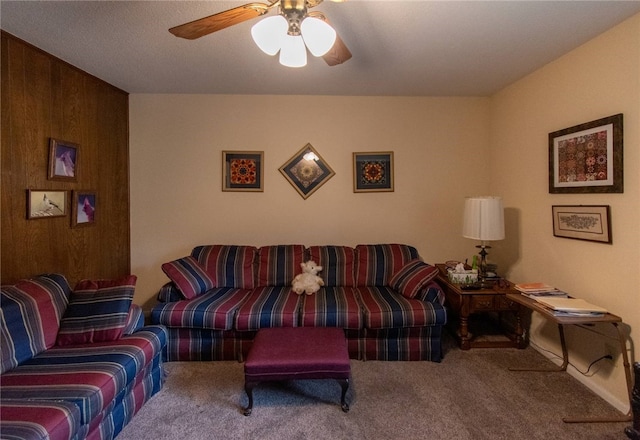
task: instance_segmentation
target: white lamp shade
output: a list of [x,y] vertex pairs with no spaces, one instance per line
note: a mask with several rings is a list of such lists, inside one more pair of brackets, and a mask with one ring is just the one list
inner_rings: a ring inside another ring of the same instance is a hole
[[504,212],[502,199],[500,197],[485,196],[481,197],[470,197],[465,199],[464,215],[463,222],[463,237],[483,241],[501,240],[505,238],[504,225]]
[[316,57],[322,56],[328,52],[333,46],[336,40],[336,31],[327,23],[320,19],[312,17],[306,17],[301,24],[301,33],[305,43],[310,52]]
[[267,54],[273,56],[281,49],[282,37],[287,34],[288,25],[286,19],[280,15],[276,15],[264,19],[255,24],[251,29],[251,34],[254,41],[261,50]]
[[280,64],[289,67],[302,67],[306,65],[307,61],[307,55],[305,45],[302,36],[293,36],[284,34],[281,38],[281,46],[279,60]]

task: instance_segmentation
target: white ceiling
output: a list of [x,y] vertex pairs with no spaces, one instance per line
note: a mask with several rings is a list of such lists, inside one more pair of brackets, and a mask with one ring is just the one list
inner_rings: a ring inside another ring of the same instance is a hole
[[443,1],[349,0],[344,3],[325,2],[315,8],[325,14],[353,54],[353,58],[342,65],[330,67],[321,59],[310,56],[307,67],[296,69],[280,66],[276,57],[263,54],[251,40],[250,28],[260,17],[192,41],[178,38],[167,31],[171,27],[241,5],[247,1],[1,1],[0,5],[0,21],[2,29],[130,93],[290,94],[309,95],[482,96],[489,96],[596,36],[640,11],[640,1]]

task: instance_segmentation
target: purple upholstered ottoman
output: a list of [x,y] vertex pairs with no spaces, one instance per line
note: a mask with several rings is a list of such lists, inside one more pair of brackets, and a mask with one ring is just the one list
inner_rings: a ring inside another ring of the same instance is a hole
[[336,379],[342,386],[341,407],[344,412],[350,411],[345,399],[349,385],[350,369],[350,362],[344,330],[337,328],[307,327],[282,328],[267,328],[259,330],[250,349],[244,366],[245,376],[245,388],[248,398],[248,405],[244,412],[246,416],[251,415],[253,404],[253,387],[259,383],[266,381],[280,381],[302,379]]

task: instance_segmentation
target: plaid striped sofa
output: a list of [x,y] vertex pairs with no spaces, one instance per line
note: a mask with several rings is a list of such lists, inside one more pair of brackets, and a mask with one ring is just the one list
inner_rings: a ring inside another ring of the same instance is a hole
[[161,389],[163,383],[162,368],[162,353],[167,341],[166,328],[156,325],[144,326],[142,308],[131,303],[136,279],[134,275],[118,280],[81,281],[72,292],[64,276],[57,274],[45,274],[2,287],[0,295],[0,335],[1,339],[0,388],[0,436],[3,440],[26,439],[68,440],[73,439],[113,439],[149,398]]
[[[257,331],[262,328],[310,326],[337,327],[344,329],[351,358],[365,360],[422,360],[441,361],[441,335],[447,317],[444,305],[444,294],[435,280],[437,268],[422,262],[415,247],[401,244],[375,244],[352,247],[338,246],[271,245],[258,248],[252,246],[210,245],[195,247],[189,256],[161,265],[170,280],[158,292],[158,303],[151,311],[151,322],[166,326],[169,334],[166,361],[244,360]],[[325,284],[316,294],[299,296],[291,290],[291,281],[300,270],[300,263],[311,259],[324,268],[319,274]]]

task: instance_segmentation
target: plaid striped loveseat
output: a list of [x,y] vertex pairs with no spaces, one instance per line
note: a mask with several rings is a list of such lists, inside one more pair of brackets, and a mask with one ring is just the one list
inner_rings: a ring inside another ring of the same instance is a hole
[[[447,317],[444,305],[444,294],[435,280],[438,269],[423,262],[414,247],[401,244],[375,244],[377,245],[338,246],[271,245],[262,247],[225,245],[196,246],[189,256],[163,264],[162,268],[171,280],[159,290],[158,303],[151,311],[151,322],[166,326],[169,334],[166,356],[167,361],[243,360],[257,331],[262,328],[307,326],[338,327],[344,329],[351,358],[366,360],[441,360],[441,335]],[[319,274],[325,285],[314,295],[299,295],[291,290],[291,281],[301,270],[299,264],[311,259],[324,268]]]
[[26,439],[68,440],[73,439],[113,439],[149,398],[162,388],[162,352],[166,345],[167,336],[165,327],[154,325],[143,327],[144,320],[141,307],[131,303],[136,279],[134,275],[118,280],[81,281],[72,292],[64,276],[57,274],[45,274],[2,287],[0,297],[1,368],[0,373],[0,436],[3,440]]

